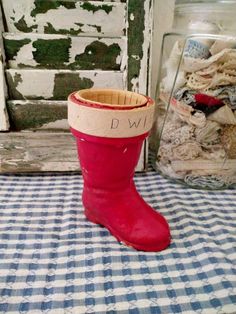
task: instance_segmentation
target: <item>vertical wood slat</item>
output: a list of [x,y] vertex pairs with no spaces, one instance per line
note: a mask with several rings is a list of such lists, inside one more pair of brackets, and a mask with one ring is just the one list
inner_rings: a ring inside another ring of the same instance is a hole
[[[6,106],[6,97],[5,78],[3,66],[3,63],[1,59],[0,62],[0,131],[5,131],[9,129],[9,120],[7,111]],[[0,57],[2,60],[1,52],[0,53]]]
[[129,90],[137,92],[144,94],[150,94],[149,86],[149,82],[150,56],[150,47],[152,32],[152,18],[153,0],[138,1],[136,0],[128,0],[128,14],[127,20],[128,24],[127,29],[128,51],[127,81],[128,89]]
[[[10,128],[8,115],[6,107],[7,89],[6,85],[4,72],[5,62],[5,58],[3,40],[1,35],[0,40],[0,131],[6,131]],[[0,34],[4,33],[4,28],[2,15],[1,8],[0,10]]]

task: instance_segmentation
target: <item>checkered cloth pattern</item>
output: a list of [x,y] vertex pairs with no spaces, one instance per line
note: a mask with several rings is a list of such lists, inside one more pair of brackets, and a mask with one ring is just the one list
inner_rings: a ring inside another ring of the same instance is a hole
[[212,191],[193,190],[178,184],[172,183],[152,171],[145,174],[135,175],[136,186],[145,200],[164,215],[169,222],[172,234],[172,242],[170,247],[162,252],[148,253],[137,251],[118,243],[105,228],[91,223],[85,219],[81,201],[82,179],[80,174],[32,175],[0,175],[0,313],[75,313],[96,313],[165,314],[180,313],[223,314],[236,313],[236,190]]

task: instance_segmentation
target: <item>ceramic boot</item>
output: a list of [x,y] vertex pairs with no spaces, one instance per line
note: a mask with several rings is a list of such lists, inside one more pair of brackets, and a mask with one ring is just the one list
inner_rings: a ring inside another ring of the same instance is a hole
[[146,203],[137,191],[133,179],[135,168],[138,162],[143,143],[152,125],[154,105],[150,98],[135,93],[112,90],[102,90],[90,89],[71,94],[68,101],[68,120],[73,134],[77,141],[78,154],[84,182],[82,199],[86,216],[90,221],[105,226],[117,240],[138,250],[149,251],[159,251],[165,249],[170,243],[170,233],[168,224],[163,216]]

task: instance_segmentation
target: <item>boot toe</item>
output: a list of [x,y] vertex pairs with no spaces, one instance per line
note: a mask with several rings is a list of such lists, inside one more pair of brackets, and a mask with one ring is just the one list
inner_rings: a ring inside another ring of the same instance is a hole
[[170,244],[171,238],[170,231],[168,225],[159,222],[159,223],[155,225],[155,228],[149,228],[151,227],[144,229],[144,228],[137,230],[135,227],[132,233],[131,232],[128,241],[126,241],[127,244],[133,247],[138,250],[147,251],[151,252],[160,251],[166,249]]

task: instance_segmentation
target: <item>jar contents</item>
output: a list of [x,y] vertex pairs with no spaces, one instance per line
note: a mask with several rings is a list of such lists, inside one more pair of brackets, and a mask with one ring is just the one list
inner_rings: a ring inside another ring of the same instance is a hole
[[236,40],[226,36],[215,36],[208,38],[204,36],[191,36],[184,42],[180,40],[176,41],[165,65],[165,77],[161,80],[157,105],[159,112],[165,112],[159,119],[159,146],[156,164],[160,171],[171,178],[180,179],[193,187],[216,189],[236,184]]

